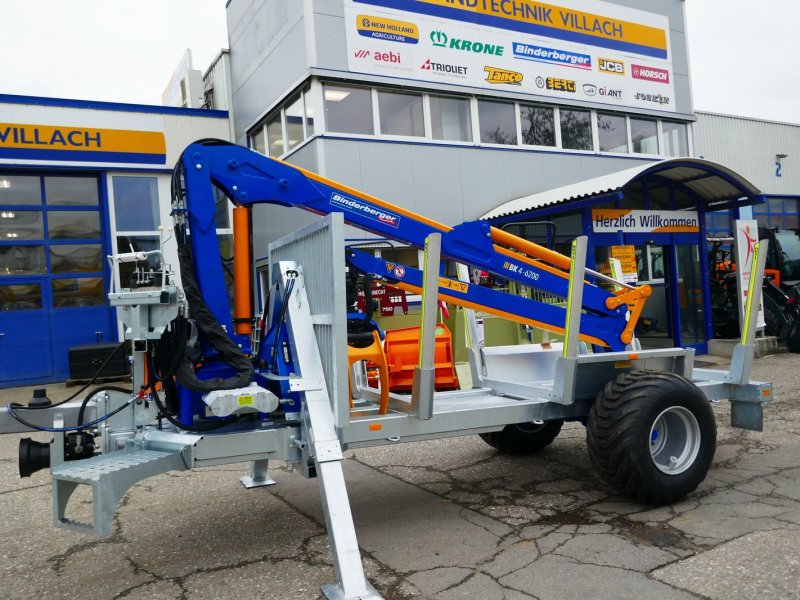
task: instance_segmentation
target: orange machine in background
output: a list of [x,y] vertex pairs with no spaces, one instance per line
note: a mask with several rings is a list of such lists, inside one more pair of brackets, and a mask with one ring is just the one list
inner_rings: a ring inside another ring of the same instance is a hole
[[[418,363],[419,358],[420,326],[395,330],[387,330],[384,344],[389,373],[389,387],[392,392],[410,392],[412,388],[413,372]],[[436,328],[434,362],[435,380],[435,389],[439,391],[459,389],[459,382],[455,370],[451,333],[444,323],[438,323]]]

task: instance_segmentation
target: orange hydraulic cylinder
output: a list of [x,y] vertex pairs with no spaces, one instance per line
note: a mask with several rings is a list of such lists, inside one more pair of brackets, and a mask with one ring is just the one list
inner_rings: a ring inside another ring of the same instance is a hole
[[252,335],[252,289],[251,266],[249,209],[245,207],[234,207],[233,212],[233,251],[234,273],[234,320],[236,333],[242,335]]

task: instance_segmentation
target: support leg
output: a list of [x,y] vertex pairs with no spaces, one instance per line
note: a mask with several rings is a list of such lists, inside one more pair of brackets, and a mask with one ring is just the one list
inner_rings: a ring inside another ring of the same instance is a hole
[[269,477],[268,468],[269,459],[259,459],[251,462],[251,471],[250,475],[240,477],[241,482],[246,489],[273,485],[278,483]]

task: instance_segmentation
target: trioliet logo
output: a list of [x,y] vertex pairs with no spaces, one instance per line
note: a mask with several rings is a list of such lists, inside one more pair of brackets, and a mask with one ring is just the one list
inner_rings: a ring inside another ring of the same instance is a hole
[[467,73],[467,67],[459,65],[434,62],[429,59],[427,59],[420,68],[421,70],[432,71],[460,77],[465,77]]
[[624,75],[625,71],[624,62],[605,58],[598,58],[598,70],[603,73],[619,75]]
[[487,74],[486,81],[492,84],[499,84],[520,85],[524,77],[522,73],[490,66],[484,66],[484,70]]

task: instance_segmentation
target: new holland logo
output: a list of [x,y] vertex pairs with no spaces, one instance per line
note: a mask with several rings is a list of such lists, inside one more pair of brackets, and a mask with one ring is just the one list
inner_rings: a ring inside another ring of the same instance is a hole
[[520,85],[524,77],[522,73],[504,69],[488,66],[484,66],[484,70],[487,74],[486,81],[491,84],[499,84]]
[[412,44],[418,44],[419,32],[416,24],[387,18],[371,16],[362,14],[357,16],[356,22],[359,35],[363,36],[392,42],[396,42]]

